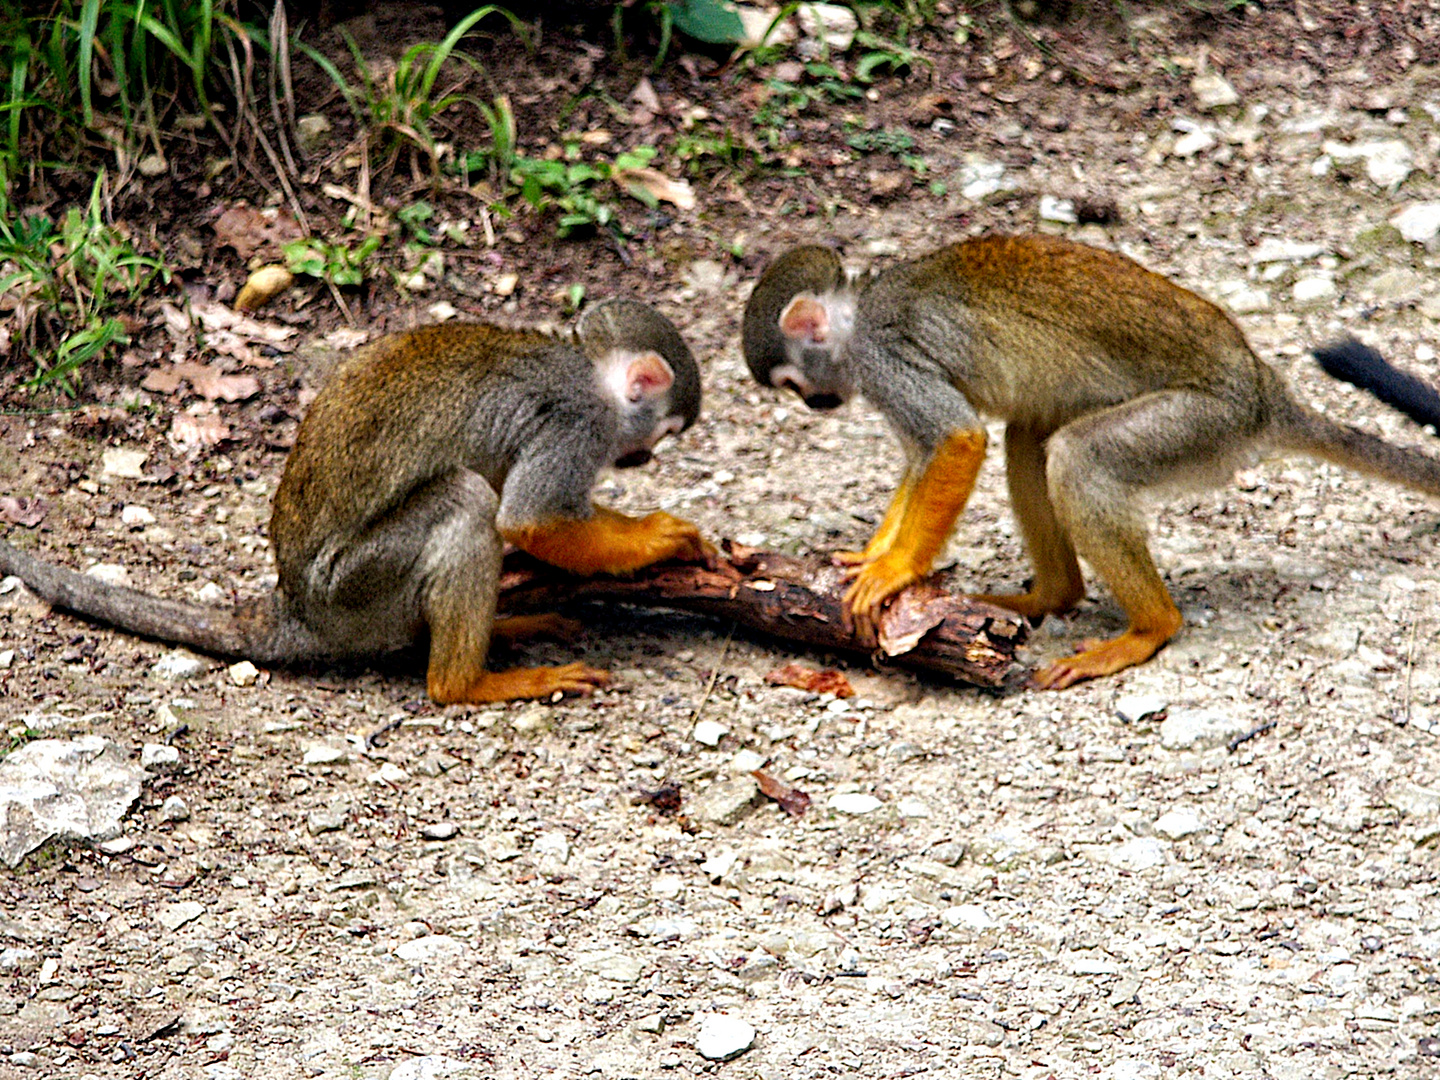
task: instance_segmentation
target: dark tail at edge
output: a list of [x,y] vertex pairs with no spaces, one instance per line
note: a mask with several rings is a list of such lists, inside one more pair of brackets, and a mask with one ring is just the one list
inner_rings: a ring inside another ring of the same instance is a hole
[[1420,424],[1440,427],[1440,392],[1425,382],[1394,367],[1377,351],[1352,338],[1346,338],[1314,349],[1313,354],[1324,371],[1332,377],[1352,384],[1372,394],[1379,400],[1403,413]]

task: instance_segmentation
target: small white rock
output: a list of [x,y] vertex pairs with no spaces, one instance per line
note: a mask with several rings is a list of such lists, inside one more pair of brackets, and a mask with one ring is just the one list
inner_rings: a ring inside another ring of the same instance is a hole
[[1293,288],[1293,296],[1296,303],[1303,304],[1311,304],[1333,299],[1339,292],[1333,277],[1326,275],[1316,275],[1298,279]]
[[132,504],[124,507],[120,515],[122,523],[133,529],[138,529],[155,523],[157,519],[153,513],[146,507]]
[[1390,218],[1390,222],[1400,233],[1404,239],[1414,243],[1425,243],[1440,235],[1440,202],[1423,202],[1410,205]]
[[163,655],[152,665],[151,672],[159,678],[169,680],[194,678],[206,670],[206,661],[185,650],[174,650]]
[[797,18],[803,32],[808,38],[823,38],[828,48],[841,52],[848,50],[853,42],[858,26],[857,14],[849,7],[826,3],[805,3],[798,7]]
[[726,1014],[713,1013],[697,1016],[701,1027],[694,1043],[700,1055],[708,1060],[728,1060],[748,1050],[753,1044],[756,1033],[754,1027],[742,1019]]
[[897,812],[900,817],[910,819],[923,819],[931,816],[931,811],[927,804],[913,797],[906,797],[898,801],[896,805]]
[[254,664],[247,660],[243,660],[232,665],[228,669],[228,674],[231,680],[236,686],[245,687],[254,685],[258,678],[259,671]]
[[84,571],[86,576],[110,585],[121,586],[128,586],[130,582],[128,572],[124,566],[117,564],[106,564],[102,563],[91,566]]
[[704,719],[695,724],[693,732],[694,739],[701,744],[712,747],[717,746],[721,740],[730,731],[727,727],[714,720]]
[[1216,136],[1209,130],[1204,128],[1199,128],[1183,135],[1175,141],[1172,151],[1173,156],[1184,158],[1192,157],[1215,146],[1217,142]]
[[445,962],[457,959],[465,953],[467,947],[463,941],[447,935],[427,935],[403,943],[395,948],[394,953],[399,959],[409,962],[418,963]]
[[421,835],[426,839],[440,841],[449,840],[458,834],[458,827],[451,821],[427,824],[421,827]]
[[1178,840],[1202,831],[1203,826],[1198,814],[1188,810],[1171,810],[1155,820],[1154,827],[1157,832],[1172,840]]
[[348,750],[345,746],[327,743],[317,743],[309,745],[305,750],[302,759],[302,765],[327,765],[343,763],[347,760]]
[[844,814],[859,815],[868,814],[880,808],[884,805],[881,800],[870,794],[849,792],[836,794],[831,797],[828,804],[832,809]]
[[403,767],[391,762],[384,762],[378,771],[367,776],[367,782],[373,784],[397,786],[409,780],[410,775]]
[[196,599],[205,604],[216,604],[225,600],[227,595],[225,590],[214,582],[207,581],[196,591]]
[[195,901],[184,901],[160,908],[156,915],[156,920],[167,930],[172,932],[204,914],[205,908],[199,903]]
[[741,750],[734,755],[729,764],[729,770],[734,773],[750,773],[763,767],[766,758],[753,750],[747,748]]
[[1044,194],[1039,201],[1038,216],[1041,221],[1046,221],[1065,224],[1076,224],[1078,220],[1073,201]]
[[1203,710],[1173,710],[1160,727],[1161,745],[1166,749],[1173,750],[1194,749],[1208,749],[1225,745],[1231,738],[1249,731],[1252,724],[1247,718]]
[[978,931],[993,928],[997,923],[981,905],[973,904],[959,904],[943,910],[941,917],[950,926]]
[[569,861],[571,850],[571,846],[567,834],[558,830],[553,830],[537,835],[532,844],[532,853],[538,857],[549,858],[562,865]]
[[180,751],[175,747],[171,745],[147,743],[142,746],[140,758],[142,767],[149,769],[159,767],[168,767],[177,765],[180,760]]
[[1115,706],[1116,712],[1122,720],[1128,723],[1135,723],[1165,711],[1169,704],[1165,699],[1155,695],[1126,695],[1118,699]]
[[191,816],[188,806],[180,796],[172,795],[165,800],[160,811],[162,820],[173,822],[181,822],[189,820]]
[[12,667],[16,654],[14,649],[7,649],[5,650],[0,650],[0,670],[7,670]]
[[1204,110],[1211,110],[1237,104],[1240,100],[1238,94],[1230,83],[1222,76],[1214,72],[1206,72],[1197,75],[1191,80],[1190,88],[1195,97],[1197,106]]
[[707,858],[700,866],[701,871],[713,882],[717,882],[724,878],[733,868],[739,858],[739,853],[729,850],[722,850]]
[[142,468],[148,456],[148,452],[139,450],[109,449],[102,454],[101,478],[106,480],[115,479],[139,479],[143,477]]

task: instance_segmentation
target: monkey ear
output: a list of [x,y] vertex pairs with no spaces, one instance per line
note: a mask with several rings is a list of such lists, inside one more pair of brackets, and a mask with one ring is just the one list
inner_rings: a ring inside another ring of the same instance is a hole
[[674,373],[667,361],[658,353],[646,352],[631,359],[625,370],[626,399],[633,403],[667,392],[674,382]]
[[790,339],[802,339],[815,344],[825,344],[829,333],[829,315],[825,304],[812,296],[801,295],[794,298],[781,314],[779,325],[783,335]]

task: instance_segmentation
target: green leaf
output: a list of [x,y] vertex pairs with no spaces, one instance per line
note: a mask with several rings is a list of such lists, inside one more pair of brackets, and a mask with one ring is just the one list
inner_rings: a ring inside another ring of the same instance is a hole
[[670,12],[674,27],[688,36],[704,42],[716,44],[738,44],[745,38],[744,26],[733,5],[722,0],[672,0],[666,6]]

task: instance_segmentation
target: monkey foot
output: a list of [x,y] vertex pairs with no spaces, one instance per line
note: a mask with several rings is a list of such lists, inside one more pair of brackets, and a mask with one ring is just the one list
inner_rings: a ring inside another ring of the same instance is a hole
[[492,643],[510,645],[540,637],[566,642],[572,641],[580,636],[584,628],[581,622],[553,613],[501,617],[496,620],[492,627]]
[[1087,640],[1081,646],[1083,650],[1071,657],[1054,661],[1037,671],[1032,678],[1033,685],[1043,689],[1063,689],[1083,680],[1108,675],[1145,661],[1155,654],[1169,638],[1171,634],[1149,631],[1137,631],[1133,629],[1110,641]]
[[837,550],[830,554],[832,565],[848,567],[858,567],[870,561],[872,557],[864,551]]
[[481,704],[528,698],[548,698],[556,693],[584,695],[609,685],[609,673],[577,662],[556,667],[517,668],[499,672],[484,672],[465,689],[457,691],[432,683],[431,696],[440,704]]

